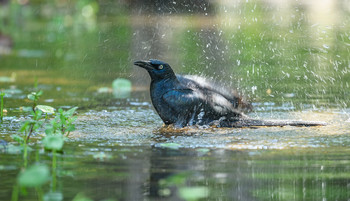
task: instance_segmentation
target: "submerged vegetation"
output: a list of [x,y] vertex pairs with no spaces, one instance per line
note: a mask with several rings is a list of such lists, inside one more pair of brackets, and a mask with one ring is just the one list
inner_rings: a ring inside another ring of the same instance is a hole
[[[58,151],[62,152],[65,136],[68,137],[70,132],[75,130],[74,122],[77,118],[73,115],[77,107],[75,107],[67,111],[64,111],[60,108],[56,114],[54,112],[54,108],[46,105],[38,105],[38,101],[44,92],[40,90],[39,92],[33,92],[28,95],[28,99],[32,101],[32,106],[29,108],[30,112],[30,119],[23,122],[19,130],[19,135],[12,135],[12,138],[19,143],[21,148],[19,148],[23,154],[23,168],[17,178],[17,184],[14,186],[12,194],[12,201],[16,201],[19,200],[19,193],[27,195],[26,188],[35,188],[39,200],[44,200],[45,195],[50,197],[45,198],[45,200],[52,200],[50,198],[52,192],[56,192],[56,181],[57,153]],[[28,166],[28,150],[35,151],[35,150],[29,147],[28,144],[34,134],[43,136],[39,138],[39,143],[42,142],[44,149],[52,152],[52,158],[51,169],[52,179],[50,180],[50,172],[48,167],[37,159],[35,163]],[[47,194],[43,194],[42,186],[50,181],[51,182],[51,191]],[[55,114],[56,115],[50,122],[50,115]],[[46,127],[44,136],[42,132],[44,127]]]

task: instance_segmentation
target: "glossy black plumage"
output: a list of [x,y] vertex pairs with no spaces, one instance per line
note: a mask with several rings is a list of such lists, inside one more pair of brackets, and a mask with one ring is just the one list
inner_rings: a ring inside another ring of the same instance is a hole
[[313,122],[291,121],[268,121],[256,120],[248,118],[243,112],[252,108],[250,104],[245,101],[232,90],[225,87],[207,78],[190,75],[176,75],[173,71],[169,64],[162,61],[152,59],[148,61],[136,61],[134,64],[147,70],[151,78],[150,94],[153,105],[161,118],[166,125],[172,124],[176,127],[182,127],[194,125],[214,125],[222,127],[268,126],[282,126],[286,125],[305,126],[312,126],[317,123]]

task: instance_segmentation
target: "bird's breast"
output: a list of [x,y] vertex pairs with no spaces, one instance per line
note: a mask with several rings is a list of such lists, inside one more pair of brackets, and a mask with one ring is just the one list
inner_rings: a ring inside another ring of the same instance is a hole
[[169,88],[163,84],[161,83],[156,84],[152,83],[150,92],[151,98],[152,103],[155,109],[163,121],[167,124],[168,124],[174,123],[174,111],[165,103],[163,99],[163,95],[169,91]]

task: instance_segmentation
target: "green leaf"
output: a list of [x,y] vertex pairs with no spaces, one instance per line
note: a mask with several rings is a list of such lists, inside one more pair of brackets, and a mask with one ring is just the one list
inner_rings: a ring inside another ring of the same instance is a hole
[[59,113],[63,113],[63,109],[61,108],[59,108],[58,111]]
[[69,125],[66,130],[66,131],[70,132],[75,130],[75,125]]
[[29,100],[35,101],[35,95],[31,94],[28,94],[27,96]]
[[12,139],[16,141],[21,144],[25,141],[24,140],[23,138],[19,136],[14,134],[15,135],[11,135]]
[[27,187],[37,187],[41,186],[47,182],[50,178],[49,168],[48,167],[44,165],[40,165],[36,164],[31,166],[19,174],[17,181],[20,186]]
[[51,127],[47,127],[45,130],[45,133],[47,136],[52,135],[54,134],[54,130],[52,126]]
[[179,193],[180,198],[184,199],[185,200],[197,200],[203,198],[205,198],[209,196],[209,189],[207,187],[201,186],[203,187],[197,186],[199,187],[184,187],[180,188],[178,193]]
[[73,117],[71,117],[68,121],[68,123],[71,123],[77,120],[77,116]]
[[28,99],[33,101],[36,102],[40,97],[43,93],[43,92],[41,89],[40,91],[36,93],[37,92],[32,92],[32,93],[27,95]]
[[46,149],[55,150],[61,150],[63,146],[64,142],[63,136],[61,135],[48,135],[50,136],[46,136],[43,141],[44,146]]
[[43,94],[43,91],[41,90],[36,94],[38,98],[40,96]]
[[65,116],[68,117],[72,116],[76,110],[77,108],[78,110],[78,107],[74,107],[65,112]]
[[43,112],[43,113],[47,113],[51,114],[55,112],[55,108],[51,107],[52,106],[42,105],[38,105],[34,108],[37,109]]
[[29,129],[30,123],[30,121],[27,121],[23,122],[23,123],[20,129],[19,130],[20,132],[24,132]]

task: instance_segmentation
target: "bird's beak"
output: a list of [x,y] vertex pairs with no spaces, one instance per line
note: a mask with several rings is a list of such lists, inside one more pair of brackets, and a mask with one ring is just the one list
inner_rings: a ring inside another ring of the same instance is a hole
[[135,61],[134,64],[135,65],[143,68],[147,70],[153,70],[154,68],[149,61],[144,61],[140,60],[142,61]]

